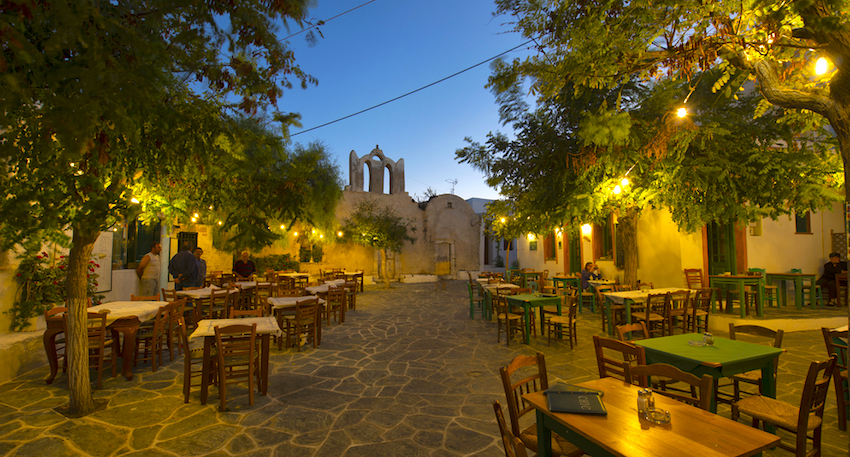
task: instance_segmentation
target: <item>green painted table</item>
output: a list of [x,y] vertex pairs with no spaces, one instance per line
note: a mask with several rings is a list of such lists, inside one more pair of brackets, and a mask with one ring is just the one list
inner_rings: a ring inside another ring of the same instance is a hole
[[560,282],[562,288],[566,288],[568,285],[572,287],[579,288],[580,284],[581,278],[576,276],[569,276],[557,275],[550,278],[556,286]]
[[[816,275],[815,274],[793,273],[768,273],[764,276],[767,283],[780,282],[779,293],[779,302],[780,306],[786,306],[787,302],[787,298],[786,281],[793,281],[795,289],[795,303],[798,310],[801,310],[803,305],[803,291],[804,281],[808,281],[813,293]],[[815,301],[813,296],[810,296],[811,302],[811,308],[815,309]]]
[[[759,317],[764,317],[763,301],[764,293],[763,287],[764,283],[761,276],[737,275],[709,275],[710,287],[714,288],[725,285],[735,286],[735,290],[737,290],[739,295],[740,309],[740,314],[741,318],[745,318],[746,308],[744,301],[744,292],[746,286],[755,286],[757,291],[757,313]],[[712,301],[712,312],[714,312],[716,304]],[[727,303],[727,309],[730,307]]]
[[[645,304],[647,299],[650,294],[654,295],[678,292],[684,290],[689,290],[691,297],[695,296],[697,290],[692,290],[680,288],[659,288],[657,289],[645,289],[633,291],[612,292],[602,293],[605,298],[605,303],[599,305],[604,307],[604,311],[607,315],[608,323],[613,322],[612,318],[611,303],[624,304],[626,324],[632,324],[631,306],[635,303]],[[609,335],[614,336],[614,326],[609,324],[608,329]]]
[[498,289],[504,289],[519,288],[519,286],[509,283],[500,283],[498,284],[481,284],[481,289],[483,290],[485,302],[485,312],[483,317],[487,320],[491,320],[493,307],[492,306],[492,293]]
[[539,282],[540,276],[542,275],[542,271],[519,271],[517,274],[521,275],[522,281],[522,288],[528,288],[528,280],[532,278]]
[[[776,398],[776,383],[773,375],[775,371],[774,364],[778,362],[778,356],[784,352],[781,348],[727,339],[715,336],[714,346],[690,346],[689,341],[703,341],[703,334],[689,333],[685,334],[634,341],[638,345],[644,347],[647,363],[666,363],[700,377],[704,374],[708,374],[717,379],[757,369],[762,370],[762,395]],[[712,397],[711,411],[716,413],[716,398]]]
[[541,331],[545,331],[545,326],[543,319],[542,306],[557,306],[558,314],[561,315],[561,298],[557,296],[545,296],[537,294],[519,294],[517,295],[511,295],[506,297],[509,305],[523,308],[525,321],[525,343],[528,344],[530,339],[530,328],[529,309],[536,307],[541,309],[540,316]]

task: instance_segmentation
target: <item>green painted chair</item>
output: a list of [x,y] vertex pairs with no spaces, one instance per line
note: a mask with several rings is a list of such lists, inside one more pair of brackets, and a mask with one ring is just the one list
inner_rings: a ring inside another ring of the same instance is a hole
[[479,297],[475,297],[473,290],[473,282],[467,282],[470,302],[470,319],[474,319],[475,310],[476,304],[483,318],[485,314],[483,299]]
[[[767,305],[771,305],[771,303],[774,303],[777,308],[781,305],[780,304],[778,293],[778,286],[774,285],[770,285],[764,284],[763,288],[765,296],[764,299]],[[749,268],[747,272],[754,273],[759,273],[762,278],[763,282],[766,278],[766,270],[762,268]]]
[[[817,303],[821,307],[819,308],[824,308],[824,303],[821,286],[817,284],[810,284],[808,285],[804,284],[802,288],[803,292],[803,298],[804,304],[807,300],[810,304],[810,308],[815,309]],[[797,273],[802,274],[802,269],[792,269],[790,273]]]

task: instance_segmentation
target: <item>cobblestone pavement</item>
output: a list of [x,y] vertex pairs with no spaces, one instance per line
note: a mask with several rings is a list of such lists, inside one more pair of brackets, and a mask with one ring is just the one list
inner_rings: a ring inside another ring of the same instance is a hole
[[[347,314],[347,323],[326,328],[320,349],[272,351],[269,395],[255,397],[255,405],[249,406],[245,387],[229,387],[227,412],[218,412],[218,393],[212,389],[209,404],[200,406],[197,388],[193,389],[191,403],[184,404],[182,396],[182,357],[153,373],[145,366],[136,367],[133,381],[108,377],[102,389],[94,389],[95,397],[110,400],[106,409],[80,419],[67,419],[53,409],[67,404],[67,381],[61,373],[53,385],[44,385],[47,368],[34,371],[0,387],[0,456],[173,456],[178,455],[253,456],[503,456],[491,404],[494,399],[505,402],[497,370],[516,356],[545,352],[550,379],[578,382],[597,378],[591,335],[601,334],[600,319],[586,311],[579,319],[579,345],[573,350],[560,341],[547,348],[545,337],[534,338],[531,345],[496,343],[495,324],[469,318],[469,303],[465,282],[453,281],[435,284],[396,284],[392,290],[368,289],[357,297],[357,310]],[[787,333],[779,373],[779,398],[796,404],[808,361],[826,357],[819,331]],[[838,431],[834,393],[831,387],[824,428],[825,456],[847,456],[848,433]],[[791,455],[777,449],[765,455]],[[729,417],[729,408],[721,406],[719,413]]]

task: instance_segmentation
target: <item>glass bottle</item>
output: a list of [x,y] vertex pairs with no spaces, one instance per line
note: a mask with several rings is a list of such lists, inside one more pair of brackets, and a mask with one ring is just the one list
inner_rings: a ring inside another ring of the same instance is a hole
[[652,411],[655,409],[655,399],[651,390],[649,389],[645,389],[646,405],[646,410],[647,412]]
[[646,402],[647,398],[646,396],[646,392],[644,389],[638,390],[637,405],[638,412],[644,414],[646,411]]

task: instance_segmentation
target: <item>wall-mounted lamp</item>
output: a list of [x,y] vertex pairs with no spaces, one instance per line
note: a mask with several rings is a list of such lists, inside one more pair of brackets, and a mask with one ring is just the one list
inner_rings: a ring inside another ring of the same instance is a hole
[[589,242],[592,232],[592,226],[589,224],[585,224],[581,226],[581,230],[582,236],[584,240]]

